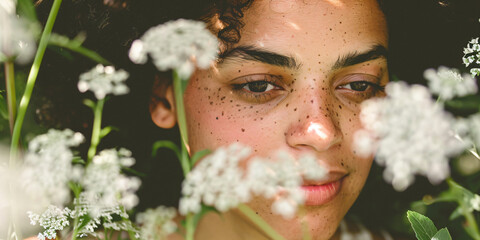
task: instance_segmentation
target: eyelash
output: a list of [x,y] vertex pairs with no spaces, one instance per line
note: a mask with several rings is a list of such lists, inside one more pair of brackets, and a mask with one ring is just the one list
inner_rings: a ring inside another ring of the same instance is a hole
[[[232,84],[232,90],[249,101],[258,102],[265,102],[275,97],[275,91],[285,90],[275,82],[279,81],[278,80],[279,76],[267,75],[263,75],[260,77],[255,77],[261,75],[254,75],[252,76],[241,77],[246,82],[237,84]],[[274,88],[267,91],[261,92],[255,92],[244,88],[254,83],[258,84],[263,83],[268,84],[267,89],[272,87]]]
[[[356,101],[358,102],[378,96],[379,94],[383,95],[384,94],[385,86],[374,82],[368,81],[352,81],[342,85],[338,85],[337,89],[344,89],[352,94]],[[344,86],[346,86],[355,83],[360,84],[365,84],[367,85],[365,89],[360,91],[354,90],[351,85],[349,89]]]

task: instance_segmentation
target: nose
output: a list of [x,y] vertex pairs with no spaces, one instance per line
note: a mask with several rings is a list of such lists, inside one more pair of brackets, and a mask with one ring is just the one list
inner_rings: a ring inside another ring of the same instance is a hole
[[320,99],[312,100],[311,104],[303,104],[296,119],[294,117],[285,135],[288,146],[299,149],[304,148],[310,148],[318,152],[324,152],[341,143],[342,139],[341,131],[335,122],[338,122],[337,114],[331,111],[334,109],[328,107],[328,104]]

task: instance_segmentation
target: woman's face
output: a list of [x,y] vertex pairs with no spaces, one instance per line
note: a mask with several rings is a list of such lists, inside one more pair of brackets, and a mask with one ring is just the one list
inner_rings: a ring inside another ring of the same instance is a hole
[[[339,223],[355,200],[363,186],[371,166],[372,157],[364,158],[357,156],[352,148],[354,132],[361,127],[359,120],[360,102],[382,94],[382,88],[388,81],[387,61],[385,57],[387,45],[387,31],[384,17],[375,0],[362,1],[350,0],[327,0],[323,1],[305,0],[263,0],[257,1],[246,11],[243,20],[245,25],[241,30],[241,40],[222,56],[218,64],[208,70],[198,70],[193,74],[185,94],[185,101],[191,152],[209,149],[238,142],[251,146],[256,155],[266,156],[278,149],[286,150],[295,156],[314,154],[321,165],[325,166],[329,174],[323,181],[304,183],[307,200],[305,219],[315,239],[326,239],[333,236]],[[277,215],[271,213],[270,200],[256,198],[248,204],[279,232],[291,240],[301,236],[300,219],[286,220]]]

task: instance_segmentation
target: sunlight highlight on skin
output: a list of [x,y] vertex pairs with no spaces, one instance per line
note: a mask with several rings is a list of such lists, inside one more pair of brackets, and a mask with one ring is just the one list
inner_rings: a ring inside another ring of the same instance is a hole
[[317,135],[322,139],[326,139],[328,136],[325,132],[324,128],[320,124],[316,123],[310,123],[310,125],[307,130],[308,133],[312,133],[313,132]]

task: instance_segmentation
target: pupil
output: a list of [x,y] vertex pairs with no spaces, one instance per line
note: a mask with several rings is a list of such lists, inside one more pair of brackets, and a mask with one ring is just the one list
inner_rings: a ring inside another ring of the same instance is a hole
[[268,83],[264,81],[259,81],[255,82],[249,83],[249,90],[253,92],[263,92],[267,89],[268,85]]
[[357,91],[365,91],[369,85],[365,82],[355,82],[351,83],[351,86],[352,90]]

